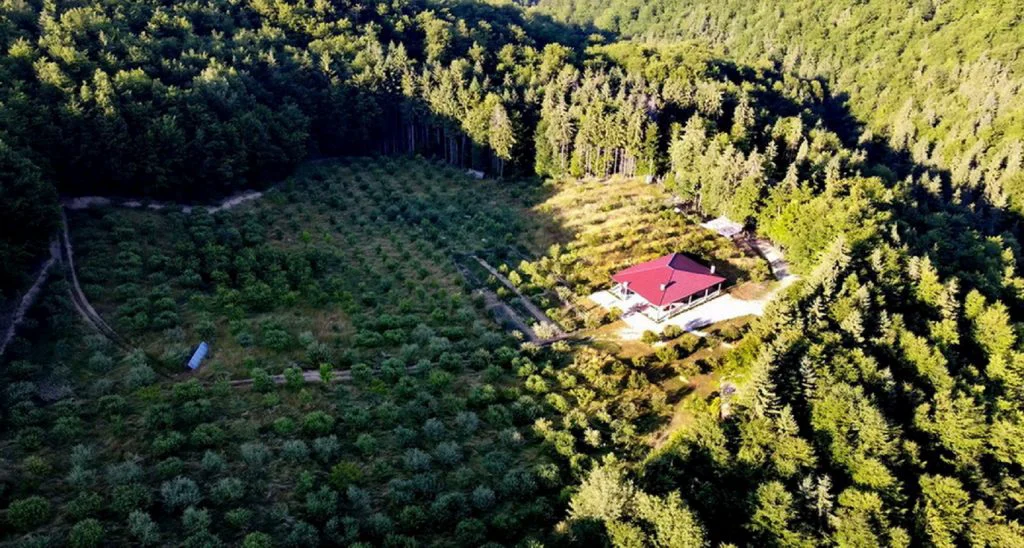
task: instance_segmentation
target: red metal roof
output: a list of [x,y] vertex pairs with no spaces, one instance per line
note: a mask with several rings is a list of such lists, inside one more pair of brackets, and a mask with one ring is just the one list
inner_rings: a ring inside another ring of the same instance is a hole
[[653,305],[662,306],[682,300],[724,282],[725,278],[713,274],[710,269],[679,253],[675,253],[632,266],[613,275],[613,280],[620,283],[628,283],[628,289],[635,292]]

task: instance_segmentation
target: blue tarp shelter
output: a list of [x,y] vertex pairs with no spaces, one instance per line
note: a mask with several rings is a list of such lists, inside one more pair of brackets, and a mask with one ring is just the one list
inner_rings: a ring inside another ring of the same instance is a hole
[[198,369],[202,361],[206,356],[209,350],[209,345],[205,342],[201,342],[197,349],[188,363],[188,367],[193,370]]

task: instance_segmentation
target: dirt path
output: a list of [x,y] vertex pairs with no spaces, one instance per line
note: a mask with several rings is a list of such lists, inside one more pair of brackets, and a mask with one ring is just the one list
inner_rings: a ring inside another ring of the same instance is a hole
[[152,202],[144,203],[138,200],[128,200],[99,196],[86,196],[62,199],[63,207],[69,210],[82,210],[97,207],[113,206],[134,209],[146,208],[152,210],[177,209],[186,214],[198,208],[204,208],[211,214],[229,210],[247,202],[261,198],[265,193],[261,191],[248,191],[226,198],[215,205],[203,206],[196,206],[165,202]]
[[[73,250],[69,235],[69,225],[65,210],[81,210],[97,207],[111,206],[135,209],[145,207],[152,210],[179,209],[185,214],[192,212],[195,206],[161,202],[151,202],[147,204],[137,200],[123,200],[99,196],[85,196],[63,199],[61,212],[62,224],[62,245],[58,245],[61,258],[68,268],[70,274],[72,302],[82,319],[96,330],[124,349],[130,348],[126,340],[110,327],[95,310],[88,301],[78,281],[73,258]],[[261,191],[248,191],[227,198],[215,205],[197,207],[203,207],[211,214],[232,209],[240,205],[260,198],[265,194]],[[0,355],[7,343],[5,342],[0,348]]]
[[[330,382],[346,382],[352,380],[351,370],[333,371]],[[304,370],[302,374],[304,381],[308,383],[324,382],[318,370]],[[231,386],[249,386],[253,384],[254,379],[248,378],[229,381]],[[275,384],[286,384],[286,377],[283,375],[274,375],[269,378]]]
[[68,221],[63,208],[61,212],[62,222],[62,232],[61,259],[67,267],[71,284],[70,291],[73,304],[81,317],[97,331],[125,350],[131,350],[130,346],[125,339],[118,334],[108,325],[89,303],[78,281],[74,261],[73,251],[69,235]]
[[794,281],[796,281],[796,276],[791,274],[789,265],[785,259],[782,251],[768,240],[762,238],[754,239],[754,246],[769,264],[771,270],[777,281],[783,282],[783,286],[787,286]]
[[514,324],[516,328],[520,331],[532,342],[539,344],[540,340],[534,332],[517,313],[498,298],[493,292],[483,289],[478,289],[477,292],[482,295],[485,301],[485,308],[490,312],[497,309]]
[[[348,382],[352,380],[352,374],[350,369],[333,371],[329,382]],[[320,374],[319,370],[304,370],[302,373],[303,380],[307,383],[319,383],[324,382]],[[249,386],[255,382],[253,378],[230,380],[229,384],[236,387]],[[287,382],[284,374],[270,376],[270,380],[275,384],[284,384]],[[420,369],[415,366],[407,366],[407,373],[414,374]]]
[[60,245],[58,240],[54,239],[49,245],[50,255],[37,272],[33,285],[25,292],[12,312],[8,321],[4,322],[5,328],[3,332],[3,336],[0,340],[0,357],[4,354],[8,345],[15,335],[17,329],[23,321],[25,316],[41,292],[43,286],[48,277],[53,266],[60,261]]
[[524,307],[539,324],[550,324],[555,330],[558,336],[565,335],[564,331],[555,323],[550,320],[539,308],[535,306],[529,298],[525,296],[502,274],[482,259],[478,257],[473,257],[477,262],[490,273],[496,277],[499,281],[517,296]]

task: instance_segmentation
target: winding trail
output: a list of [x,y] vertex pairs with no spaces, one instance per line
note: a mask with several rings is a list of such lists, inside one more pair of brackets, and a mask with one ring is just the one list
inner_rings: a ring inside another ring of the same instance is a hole
[[215,205],[203,206],[197,206],[168,202],[150,202],[144,203],[140,200],[115,198],[100,196],[83,196],[63,199],[62,204],[65,209],[72,210],[83,210],[98,207],[118,207],[132,209],[139,209],[143,208],[157,211],[167,209],[177,209],[186,214],[198,209],[205,209],[208,213],[212,214],[231,209],[245,203],[263,197],[264,191],[249,191],[227,197]]
[[70,240],[67,217],[62,209],[62,239],[63,245],[61,246],[62,258],[70,275],[71,286],[70,290],[73,304],[81,317],[96,330],[105,336],[124,350],[131,350],[131,345],[105,322],[88,301],[79,283],[74,264],[73,251]]
[[9,344],[14,337],[17,329],[23,321],[28,311],[35,302],[41,292],[42,288],[48,277],[53,266],[60,261],[60,245],[58,240],[53,239],[49,247],[50,255],[37,272],[34,283],[22,296],[17,305],[12,311],[8,320],[4,322],[5,328],[3,332],[3,336],[0,340],[0,358],[4,354]]
[[[73,306],[85,322],[124,350],[129,351],[133,349],[129,342],[106,323],[89,302],[79,283],[74,263],[74,253],[69,234],[69,224],[65,210],[82,210],[97,207],[113,206],[134,209],[142,208],[144,204],[137,200],[123,200],[99,196],[84,196],[86,197],[66,198],[62,200],[61,216],[62,226],[60,245],[57,246],[60,260],[65,264],[70,275],[70,290]],[[229,210],[243,204],[261,198],[265,193],[261,191],[249,191],[226,198],[216,205],[202,207],[211,214]],[[151,210],[178,209],[187,214],[194,210],[196,206],[162,202],[153,202],[144,206]],[[0,355],[6,346],[8,338],[13,336],[13,329],[16,324],[12,324],[11,330],[0,349]],[[38,279],[37,284],[42,285]]]

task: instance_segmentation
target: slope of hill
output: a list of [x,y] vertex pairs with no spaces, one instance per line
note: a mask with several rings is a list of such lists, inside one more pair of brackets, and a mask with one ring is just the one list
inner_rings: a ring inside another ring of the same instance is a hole
[[800,0],[783,4],[775,2],[664,0],[540,0],[537,9],[570,23],[589,24],[622,37],[660,42],[681,39],[694,39],[718,46],[725,57],[751,63],[769,62],[787,74],[827,78],[836,92],[848,95],[851,111],[870,130],[864,138],[879,138],[915,164],[948,172],[947,179],[962,192],[983,194],[993,204],[1024,212],[1024,128],[1024,59],[1019,53],[1024,34],[1021,16],[1024,6],[1020,1],[978,2],[973,0],[892,2],[886,0],[848,1]]
[[[131,199],[200,200],[280,181],[260,199],[212,216],[205,208],[89,209],[68,215],[83,291],[135,351],[124,351],[75,320],[64,280],[52,280],[0,363],[0,542],[24,545],[178,544],[451,546],[456,545],[1016,545],[1023,536],[1024,347],[1017,193],[1021,168],[1016,10],[959,3],[756,4],[544,4],[534,11],[480,2],[370,2],[84,0],[77,2],[5,2],[0,7],[0,256],[5,295],[56,223],[57,191],[74,195],[108,193]],[[800,277],[758,319],[710,327],[703,339],[666,330],[620,346],[595,336],[615,315],[582,306],[613,268],[680,249],[705,255],[736,280],[764,277],[763,262],[697,227],[698,218],[720,215],[740,221],[781,247]],[[523,317],[546,315],[576,337],[522,342]],[[186,378],[180,364],[201,338],[214,343],[206,368]],[[579,24],[557,23],[538,10],[562,11]],[[308,383],[341,370],[334,385]]]

